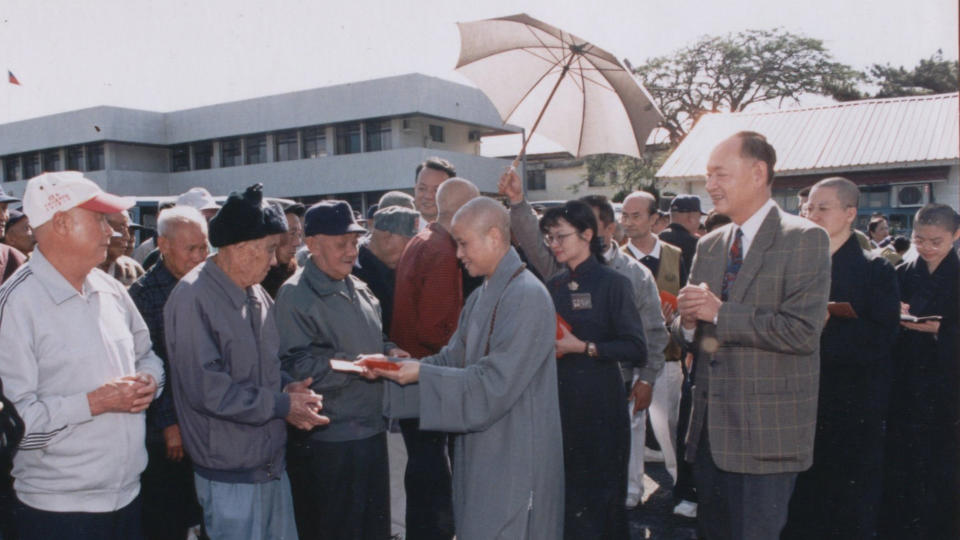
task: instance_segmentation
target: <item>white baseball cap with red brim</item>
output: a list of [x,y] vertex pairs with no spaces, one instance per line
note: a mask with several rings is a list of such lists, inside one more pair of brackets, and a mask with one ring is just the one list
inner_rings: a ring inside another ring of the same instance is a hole
[[64,212],[77,207],[104,214],[120,212],[133,206],[135,202],[133,198],[123,197],[104,192],[97,184],[75,171],[62,171],[45,173],[30,179],[27,185],[23,199],[23,213],[27,215],[32,227],[36,228],[50,220],[58,212]]

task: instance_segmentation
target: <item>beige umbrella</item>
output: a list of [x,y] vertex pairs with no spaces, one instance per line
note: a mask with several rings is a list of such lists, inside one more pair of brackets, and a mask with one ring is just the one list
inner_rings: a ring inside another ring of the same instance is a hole
[[577,157],[601,153],[614,153],[640,157],[650,132],[663,118],[649,94],[613,55],[576,36],[523,14],[458,24],[461,37],[461,49],[457,70],[474,82],[490,99],[505,122],[527,128],[528,135],[514,165],[520,160],[534,131],[546,136]]

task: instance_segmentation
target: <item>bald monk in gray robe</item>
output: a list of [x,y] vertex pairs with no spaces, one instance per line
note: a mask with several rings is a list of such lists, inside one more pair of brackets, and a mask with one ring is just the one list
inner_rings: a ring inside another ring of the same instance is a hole
[[[458,540],[517,539],[557,540],[563,537],[563,461],[555,357],[555,311],[547,289],[532,273],[526,270],[509,242],[509,215],[503,205],[482,196],[463,206],[453,219],[452,232],[458,246],[458,256],[472,276],[484,276],[484,283],[466,299],[455,334],[439,353],[417,361],[390,359],[401,363],[398,371],[367,369],[367,377],[381,376],[399,383],[386,385],[385,414],[391,417],[419,417],[421,429],[461,433],[456,439],[453,478],[454,514]],[[364,366],[365,358],[385,360],[381,355],[362,357],[357,363]]]

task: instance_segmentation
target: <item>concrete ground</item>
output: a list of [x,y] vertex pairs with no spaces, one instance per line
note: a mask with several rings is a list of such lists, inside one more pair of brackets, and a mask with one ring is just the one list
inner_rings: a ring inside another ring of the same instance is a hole
[[[654,462],[648,461],[645,466],[645,502],[628,512],[631,540],[649,539],[660,540],[696,540],[695,520],[680,517],[671,513],[674,505],[671,489],[672,481],[662,462]],[[392,532],[401,538],[404,532],[403,519],[405,508],[405,500],[403,488],[403,473],[406,463],[406,452],[400,432],[388,434],[388,447],[390,462]]]

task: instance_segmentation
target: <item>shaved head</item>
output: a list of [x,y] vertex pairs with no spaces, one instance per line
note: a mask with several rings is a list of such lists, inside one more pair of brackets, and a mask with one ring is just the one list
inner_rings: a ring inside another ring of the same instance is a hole
[[486,197],[476,197],[462,206],[453,218],[452,225],[452,234],[457,244],[457,256],[471,276],[491,276],[496,270],[501,260],[510,249],[510,215],[501,203]]
[[505,244],[509,243],[510,235],[510,216],[506,208],[500,203],[488,197],[476,197],[463,205],[453,218],[454,222],[470,228],[480,234],[485,234],[491,229],[496,229],[500,232],[500,236]]
[[442,222],[449,222],[461,207],[469,201],[479,196],[479,190],[473,183],[468,180],[459,177],[455,177],[444,181],[440,186],[436,195],[438,211],[438,220]]
[[813,189],[831,188],[836,190],[837,199],[842,203],[844,207],[858,207],[859,197],[859,189],[857,185],[848,179],[841,177],[830,177],[816,183],[809,191],[808,196]]

